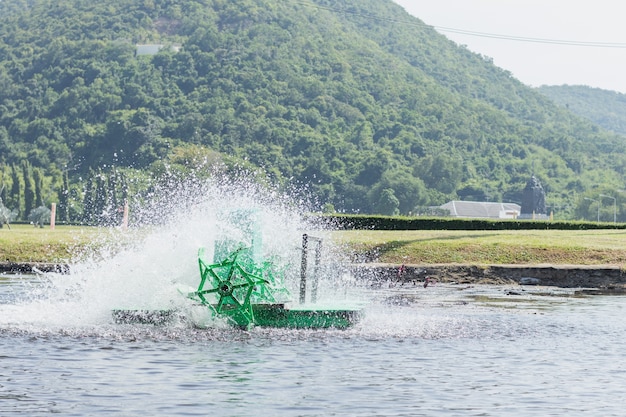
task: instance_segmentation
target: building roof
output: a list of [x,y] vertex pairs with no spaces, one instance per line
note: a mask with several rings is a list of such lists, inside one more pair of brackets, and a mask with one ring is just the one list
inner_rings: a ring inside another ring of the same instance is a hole
[[144,55],[154,55],[158,53],[160,49],[162,49],[164,45],[160,44],[144,44],[142,45],[136,45],[136,54],[137,56]]
[[520,205],[513,203],[480,202],[468,201],[451,201],[439,207],[443,209],[449,210],[451,216],[455,217],[478,218],[514,218],[518,216],[521,209]]
[[[154,55],[158,53],[161,49],[166,46],[163,44],[136,44],[136,56],[149,55]],[[169,47],[174,52],[178,52],[182,47],[178,44],[174,44]]]

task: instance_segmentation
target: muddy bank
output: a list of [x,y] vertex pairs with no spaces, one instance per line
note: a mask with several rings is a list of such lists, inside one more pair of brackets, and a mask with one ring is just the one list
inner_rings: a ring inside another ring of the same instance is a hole
[[351,265],[352,270],[356,276],[369,281],[374,285],[388,280],[406,283],[424,283],[428,279],[438,282],[468,284],[511,284],[553,286],[565,288],[596,288],[622,290],[626,290],[626,272],[620,265],[596,265],[592,266],[578,265],[455,265],[448,264],[442,265],[400,265],[378,264]]
[[[447,283],[470,284],[511,284],[553,286],[565,288],[591,288],[621,290],[626,291],[626,270],[618,265],[471,265],[442,264],[438,265],[400,265],[367,263],[350,265],[348,269],[358,278],[370,282],[375,285],[391,281],[402,283],[424,284],[427,279],[438,282]],[[0,262],[0,273],[22,273],[26,274],[43,272],[70,273],[68,264],[44,263],[22,263]]]
[[0,273],[23,274],[44,273],[53,272],[65,274],[69,273],[69,264],[50,263],[28,262],[24,263],[8,262],[0,262]]

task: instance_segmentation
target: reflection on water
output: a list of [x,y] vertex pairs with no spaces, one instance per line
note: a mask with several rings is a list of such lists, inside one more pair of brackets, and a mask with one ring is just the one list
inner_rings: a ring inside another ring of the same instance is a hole
[[393,287],[358,291],[368,302],[362,322],[347,331],[278,330],[257,328],[247,332],[225,328],[199,330],[182,321],[163,327],[144,325],[114,325],[110,319],[77,321],[62,327],[57,320],[35,320],[25,316],[42,310],[31,307],[44,301],[26,301],[19,295],[47,284],[36,277],[2,277],[0,281],[0,416],[56,414],[66,415],[239,416],[275,415],[296,416],[353,415],[384,416],[546,416],[623,416],[624,388],[626,384],[624,297],[580,296],[569,290],[538,288],[471,286]]

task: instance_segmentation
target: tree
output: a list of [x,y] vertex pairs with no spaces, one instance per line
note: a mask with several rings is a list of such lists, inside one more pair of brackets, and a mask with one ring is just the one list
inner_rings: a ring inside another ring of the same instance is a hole
[[39,168],[34,168],[33,171],[34,188],[35,196],[35,206],[44,206],[43,189],[43,180],[44,180],[42,172]]
[[58,217],[61,222],[70,222],[69,213],[69,196],[70,192],[69,187],[69,179],[67,170],[62,173],[62,188],[59,194],[59,203],[57,209]]
[[0,227],[1,229],[5,223],[10,230],[10,228],[9,224],[13,219],[13,214],[10,209],[3,205],[3,201],[0,197]]
[[35,199],[35,193],[31,167],[28,161],[24,160],[22,164],[22,172],[24,184],[24,213],[28,215],[35,207],[36,202]]
[[[65,191],[58,203],[70,210],[80,206],[80,193],[92,172],[110,172],[112,166],[143,175],[164,164],[179,146],[194,143],[237,163],[262,167],[278,185],[300,182],[320,205],[331,203],[340,211],[373,212],[384,189],[392,189],[401,213],[409,213],[416,203],[430,204],[456,194],[483,190],[492,198],[511,193],[520,175],[517,168],[537,154],[553,160],[551,178],[551,192],[573,205],[574,194],[588,193],[595,184],[606,184],[611,189],[624,189],[626,140],[576,117],[484,59],[442,37],[431,28],[409,22],[405,13],[393,2],[350,0],[350,14],[343,7],[320,10],[277,0],[206,1],[196,0],[117,0],[110,2],[31,0],[0,0],[0,163],[20,168],[22,159],[43,172],[42,183],[35,177],[33,206],[40,204],[50,183]],[[10,184],[5,204],[26,217],[23,172]],[[181,48],[164,47],[155,56],[134,56],[136,43],[182,44]],[[80,163],[67,180],[58,176],[72,157]],[[107,185],[112,204],[119,203],[119,184]],[[385,176],[404,172],[400,181]],[[92,199],[86,215],[94,210]]]
[[374,207],[379,203],[380,197],[385,189],[389,189],[393,191],[393,195],[399,201],[398,209],[400,214],[409,214],[416,206],[423,205],[428,202],[428,194],[426,188],[421,180],[411,175],[411,173],[405,171],[393,170],[385,173],[382,178],[371,190],[367,195]]
[[450,194],[456,191],[459,185],[462,181],[463,168],[460,160],[444,154],[438,154],[433,156],[431,155],[420,159],[414,171],[416,175],[422,179],[427,187],[435,189],[445,194]]
[[19,216],[21,208],[21,200],[22,190],[21,186],[19,169],[17,166],[13,165],[11,169],[11,175],[12,181],[11,190],[9,194],[10,198],[7,199],[7,204],[9,204],[9,207],[13,207],[13,210],[16,214],[16,216]]
[[36,226],[43,228],[46,222],[50,222],[51,216],[51,210],[43,205],[35,208],[29,213],[27,220]]
[[82,219],[83,223],[90,225],[95,223],[95,213],[94,196],[93,175],[90,175],[86,183],[84,188],[83,207],[83,214]]
[[100,172],[95,179],[96,180],[93,205],[94,207],[94,215],[96,224],[106,224],[107,220],[108,210],[107,210],[109,201],[108,190],[106,184],[106,178],[102,172]]
[[399,215],[399,207],[400,203],[398,199],[395,195],[393,189],[389,188],[383,189],[375,206],[375,209],[377,213],[385,215]]
[[5,201],[7,200],[8,190],[7,192],[7,187],[2,182],[0,189],[0,201],[4,202]]

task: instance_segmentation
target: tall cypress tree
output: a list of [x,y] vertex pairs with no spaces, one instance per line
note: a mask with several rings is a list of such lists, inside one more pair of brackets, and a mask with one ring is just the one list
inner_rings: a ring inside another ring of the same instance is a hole
[[61,222],[69,222],[69,183],[68,172],[64,171],[62,175],[62,188],[59,194],[59,204],[57,209],[58,217]]
[[10,198],[7,199],[7,204],[11,203],[7,207],[17,212],[18,217],[21,217],[22,212],[21,203],[21,186],[19,168],[13,164],[11,174],[12,182],[10,194]]
[[3,203],[6,202],[6,198],[8,193],[6,185],[5,174],[5,169],[7,168],[4,164],[0,166],[0,199]]
[[1,184],[0,199],[1,199],[3,203],[7,201],[8,191],[7,192],[7,187],[3,184],[2,186]]
[[26,219],[30,213],[35,207],[35,194],[33,181],[32,176],[32,171],[30,165],[25,159],[22,164],[22,172],[24,184],[24,212],[22,217]]
[[121,219],[118,203],[117,193],[118,183],[118,173],[114,170],[109,174],[108,187],[108,193],[109,199],[108,203],[109,215],[108,221],[109,225],[118,225]]
[[126,176],[123,172],[120,172],[120,176],[121,194],[121,200],[125,205],[128,201],[129,195],[128,182]]
[[96,177],[95,193],[94,198],[94,209],[95,219],[98,224],[105,224],[106,220],[108,204],[108,196],[107,183],[105,175],[100,172]]
[[32,170],[34,182],[35,197],[35,201],[34,205],[35,207],[44,206],[43,191],[43,174],[39,168],[35,168]]
[[84,192],[83,207],[83,217],[82,221],[86,224],[94,224],[94,200],[93,181],[93,177],[90,175],[85,186]]

